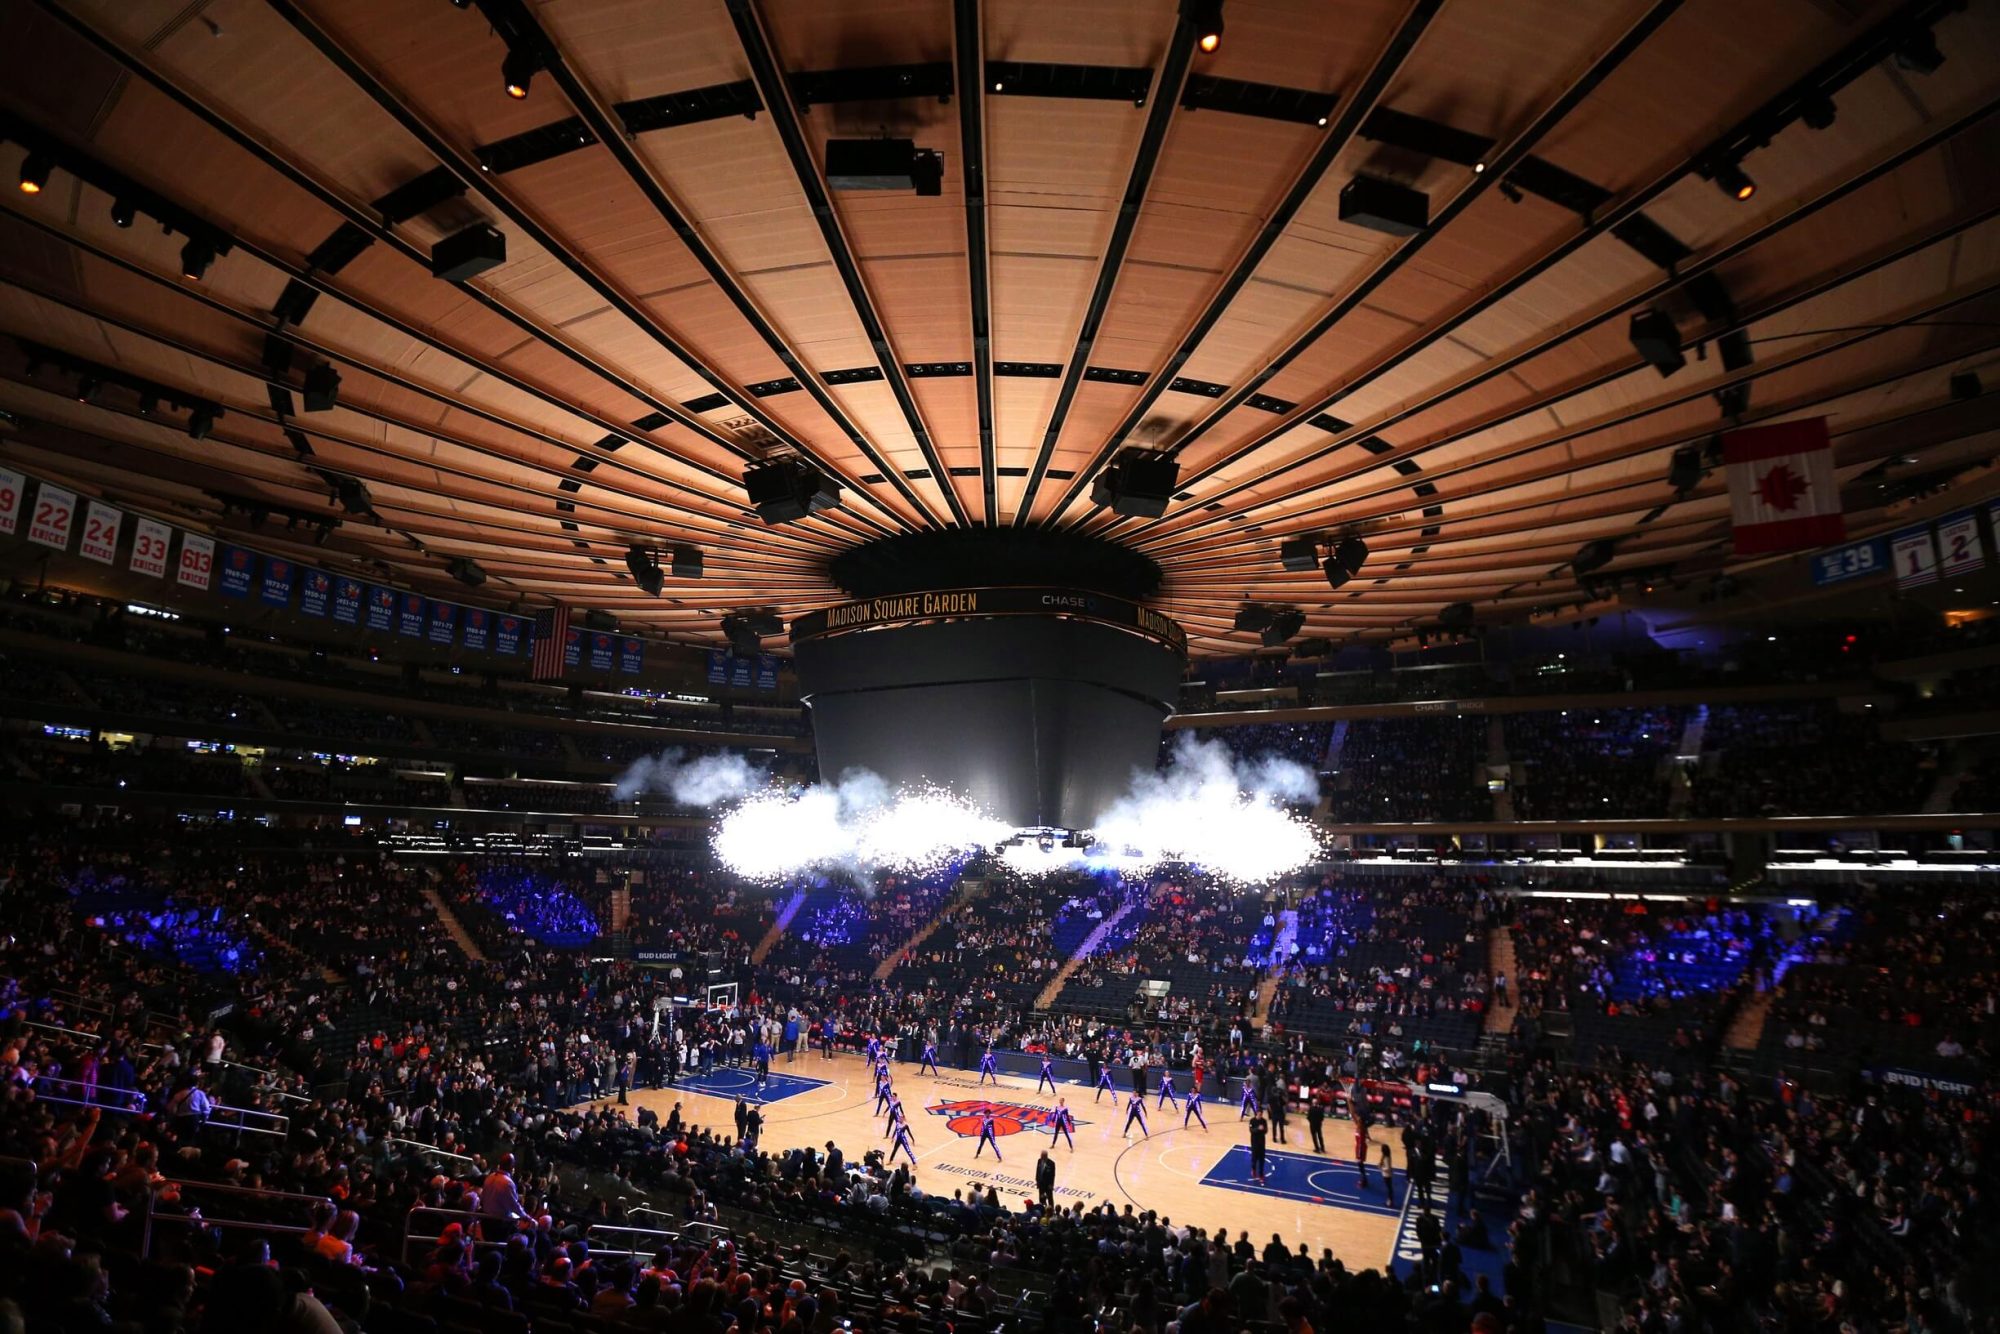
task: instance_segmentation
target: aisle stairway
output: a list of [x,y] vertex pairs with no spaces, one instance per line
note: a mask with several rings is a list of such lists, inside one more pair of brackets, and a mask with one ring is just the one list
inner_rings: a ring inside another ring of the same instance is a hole
[[899,948],[885,956],[877,966],[872,976],[877,982],[886,979],[908,954],[920,946],[944,921],[954,910],[977,897],[987,886],[986,882],[968,878],[962,882],[945,904]]
[[1135,905],[1127,901],[1105,918],[1089,933],[1036,997],[1035,1009],[1047,1009],[1058,996],[1069,979],[1095,951],[1116,925],[1128,916]]
[[1276,992],[1281,983],[1281,973],[1273,971],[1260,981],[1248,1026],[1254,1031],[1260,1031],[1265,1027]]
[[440,922],[469,959],[475,962],[486,962],[486,957],[455,914],[436,891],[426,887],[423,891],[424,897],[432,906]]
[[1753,993],[1741,1004],[1724,1037],[1724,1045],[1732,1050],[1751,1051],[1757,1048],[1775,997],[1775,991],[1767,989]]
[[1518,1011],[1519,980],[1511,933],[1505,926],[1491,928],[1488,937],[1488,970],[1490,975],[1507,977],[1510,1004],[1508,1008],[1489,1007],[1485,1016],[1484,1031],[1493,1034],[1503,1034],[1511,1031]]
[[1964,742],[1953,742],[1943,748],[1939,757],[1937,773],[1934,783],[1921,809],[1923,814],[1942,814],[1951,812],[1957,790],[1974,765],[1971,749]]
[[752,954],[752,963],[761,964],[780,940],[803,904],[807,892],[802,888],[795,891],[779,910],[771,926],[755,947]]

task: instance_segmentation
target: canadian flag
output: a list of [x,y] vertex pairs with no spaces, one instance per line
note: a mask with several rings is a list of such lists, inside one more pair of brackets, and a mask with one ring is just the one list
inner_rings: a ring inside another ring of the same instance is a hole
[[1729,431],[1722,436],[1724,462],[1728,477],[1735,555],[1762,555],[1811,548],[1842,540],[1846,535],[1826,418],[1814,418]]

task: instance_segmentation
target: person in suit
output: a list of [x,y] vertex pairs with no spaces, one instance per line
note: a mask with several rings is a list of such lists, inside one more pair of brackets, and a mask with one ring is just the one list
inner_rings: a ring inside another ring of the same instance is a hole
[[1054,1195],[1056,1176],[1056,1165],[1045,1148],[1040,1155],[1036,1167],[1035,1177],[1040,1205],[1046,1211],[1053,1212],[1055,1205]]
[[1261,1109],[1250,1118],[1249,1129],[1252,1180],[1261,1185],[1265,1183],[1268,1163],[1267,1159],[1269,1123]]

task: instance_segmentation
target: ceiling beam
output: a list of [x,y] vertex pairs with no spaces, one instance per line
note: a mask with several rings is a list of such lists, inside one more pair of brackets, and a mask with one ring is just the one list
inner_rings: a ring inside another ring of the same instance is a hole
[[961,176],[965,201],[966,256],[974,386],[979,439],[983,523],[990,528],[998,523],[992,356],[984,131],[985,85],[981,0],[954,0],[954,26],[961,150]]

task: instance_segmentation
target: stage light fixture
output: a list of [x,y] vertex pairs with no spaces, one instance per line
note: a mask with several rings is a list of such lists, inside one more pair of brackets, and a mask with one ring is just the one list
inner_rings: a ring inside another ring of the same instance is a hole
[[87,404],[94,404],[96,397],[101,386],[101,382],[93,377],[84,376],[79,379],[75,395],[76,401]]
[[825,476],[806,460],[794,456],[755,463],[745,469],[744,486],[751,506],[766,525],[773,526],[838,506],[841,490],[838,482]]
[[1635,313],[1630,320],[1628,336],[1635,351],[1664,378],[1686,366],[1679,331],[1673,319],[1662,310],[1647,309]]
[[477,562],[469,558],[459,557],[452,560],[447,568],[453,578],[469,587],[479,587],[487,581],[487,574]]
[[372,498],[365,484],[358,479],[350,477],[336,477],[334,481],[335,495],[343,510],[350,515],[372,514]]
[[1687,445],[1675,450],[1671,458],[1667,479],[1680,499],[1686,499],[1700,483],[1704,470],[1699,446]]
[[143,417],[150,417],[158,408],[158,395],[150,391],[140,393],[138,401],[138,413]]
[[20,168],[19,187],[22,193],[33,195],[41,193],[47,186],[54,164],[48,156],[39,152],[30,152],[24,159]]
[[627,567],[636,585],[652,596],[659,596],[663,590],[664,574],[653,553],[643,546],[636,544],[628,548],[625,557]]
[[529,94],[533,77],[540,67],[540,63],[523,51],[510,49],[502,64],[503,86],[508,96],[516,100],[524,100]]
[[1334,549],[1333,555],[1340,565],[1350,575],[1357,574],[1369,556],[1369,548],[1366,542],[1357,536],[1350,536],[1341,540]]
[[1329,555],[1323,564],[1323,571],[1330,587],[1337,589],[1341,587],[1352,578],[1352,573],[1341,565],[1337,555]]
[[1194,31],[1195,44],[1202,53],[1212,54],[1220,48],[1224,30],[1222,14],[1222,0],[1182,0],[1182,15]]
[[306,412],[319,412],[330,411],[337,405],[341,381],[341,377],[331,364],[321,363],[309,370],[305,378],[303,390],[303,405]]
[[1756,185],[1743,169],[1740,163],[1735,161],[1722,161],[1715,165],[1712,176],[1717,186],[1732,198],[1740,202],[1749,200],[1755,193]]
[[1304,626],[1306,618],[1304,612],[1294,608],[1275,611],[1269,625],[1261,632],[1260,639],[1263,647],[1279,647],[1296,635]]
[[1586,576],[1602,568],[1612,560],[1616,553],[1616,542],[1611,539],[1595,539],[1580,546],[1571,561],[1572,572],[1580,581]]
[[184,245],[181,252],[181,267],[184,278],[193,281],[201,281],[216,257],[215,248],[209,242],[192,236]]
[[1380,177],[1356,174],[1341,191],[1338,198],[1338,214],[1342,222],[1399,237],[1409,236],[1423,231],[1429,224],[1427,193]]
[[204,440],[209,436],[219,415],[219,410],[205,404],[195,408],[190,414],[187,426],[187,432],[190,438],[197,441]]
[[1237,632],[1261,632],[1271,624],[1273,614],[1271,608],[1255,604],[1245,604],[1235,615],[1233,622],[1233,630]]
[[1459,602],[1446,605],[1440,612],[1438,623],[1441,630],[1454,634],[1464,634],[1473,627],[1475,616],[1474,608],[1470,602]]
[[700,549],[690,546],[680,545],[673,548],[671,554],[671,572],[676,578],[697,579],[703,575],[703,557]]
[[128,200],[119,199],[114,201],[110,211],[110,217],[115,226],[121,229],[131,228],[136,219],[136,206]]
[[1983,392],[1981,377],[1975,372],[1967,371],[1951,374],[1948,383],[1950,396],[1953,401],[1967,401],[1980,397]]
[[1162,516],[1177,484],[1178,464],[1172,455],[1160,450],[1130,447],[1119,451],[1092,482],[1092,502],[1125,517],[1157,518]]
[[1837,116],[1837,107],[1832,98],[1824,92],[1813,92],[1802,98],[1799,110],[1800,119],[1807,127],[1816,130],[1824,130],[1832,126]]
[[1940,68],[1945,60],[1937,44],[1934,33],[1930,28],[1921,28],[1910,33],[1899,42],[1894,53],[1894,61],[1898,67],[1911,72],[1928,75]]
[[1301,538],[1281,542],[1279,557],[1282,568],[1289,572],[1308,572],[1318,567],[1319,559],[1317,544],[1311,538]]
[[1714,397],[1723,416],[1732,419],[1739,419],[1749,411],[1751,397],[1751,384],[1747,381],[1726,385],[1714,391]]

